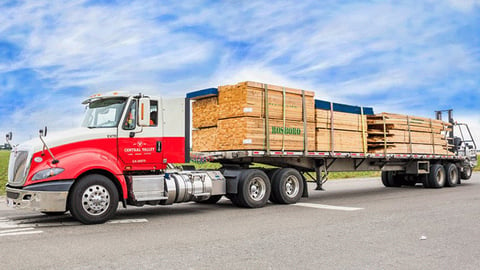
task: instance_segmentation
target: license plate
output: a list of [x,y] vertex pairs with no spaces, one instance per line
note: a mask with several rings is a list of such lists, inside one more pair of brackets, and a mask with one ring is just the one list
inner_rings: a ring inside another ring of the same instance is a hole
[[10,207],[14,207],[14,203],[13,199],[7,198],[7,206]]

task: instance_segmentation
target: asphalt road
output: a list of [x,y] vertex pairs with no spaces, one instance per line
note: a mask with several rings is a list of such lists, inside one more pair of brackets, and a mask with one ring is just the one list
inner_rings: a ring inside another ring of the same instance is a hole
[[190,203],[168,206],[133,208],[119,211],[112,223],[87,226],[75,222],[69,215],[58,217],[47,217],[35,212],[13,211],[6,207],[3,198],[0,204],[0,269],[463,269],[480,269],[480,174],[476,173],[471,179],[454,188],[426,189],[420,187],[384,188],[379,179],[363,179],[331,181],[325,185],[326,192],[311,191],[309,199],[303,199],[299,205],[280,205],[270,204],[260,209],[241,209],[234,206],[226,198],[215,205],[205,205]]

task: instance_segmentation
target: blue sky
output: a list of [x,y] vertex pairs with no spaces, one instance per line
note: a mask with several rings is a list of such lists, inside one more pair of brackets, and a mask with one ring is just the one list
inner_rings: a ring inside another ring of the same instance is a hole
[[48,124],[50,131],[78,126],[84,109],[80,102],[93,93],[117,90],[183,97],[187,91],[250,80],[314,90],[318,99],[373,107],[377,113],[383,111],[433,117],[433,110],[454,108],[456,120],[470,124],[476,137],[480,142],[480,0],[370,1],[225,1],[83,1],[6,1],[0,2],[0,134],[13,130],[16,143],[36,135],[38,129]]

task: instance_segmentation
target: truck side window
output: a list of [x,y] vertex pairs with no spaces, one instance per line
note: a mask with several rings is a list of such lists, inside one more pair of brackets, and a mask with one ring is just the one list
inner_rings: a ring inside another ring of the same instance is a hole
[[158,102],[156,101],[150,101],[150,126],[157,126],[158,124]]
[[137,108],[136,102],[137,104],[136,100],[132,100],[132,101],[126,115],[125,120],[123,124],[123,129],[128,130],[130,130],[135,129],[136,125],[136,106]]

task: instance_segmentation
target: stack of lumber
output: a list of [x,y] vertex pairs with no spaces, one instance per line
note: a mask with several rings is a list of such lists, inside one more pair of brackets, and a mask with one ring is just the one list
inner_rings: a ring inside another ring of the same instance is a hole
[[[306,149],[312,151],[315,147],[315,123],[314,92],[273,85],[247,81],[232,85],[218,86],[218,96],[211,96],[194,101],[192,105],[192,124],[194,129],[192,133],[193,140],[192,151],[260,150],[283,151],[302,151]],[[304,133],[305,126],[307,133],[306,137]]]
[[217,127],[215,126],[216,127],[211,127],[198,129],[194,129],[192,132],[192,150],[196,152],[211,151],[217,151],[219,150],[217,144]]
[[199,129],[204,128],[213,127],[217,125],[218,117],[219,119],[218,97],[214,96],[196,100],[192,105],[192,124],[193,128]]
[[[267,117],[273,119],[283,119],[295,121],[303,121],[302,94],[302,90],[273,85],[268,85],[261,83],[247,81],[233,85],[220,86],[218,89],[219,101],[219,114],[221,119],[241,117],[256,117],[263,118]],[[314,93],[310,91],[303,91],[305,98],[306,122],[314,122],[315,113],[314,110]],[[265,107],[265,99],[267,95],[268,103]],[[267,91],[264,90],[266,85]]]
[[[331,106],[329,103],[322,101],[316,101],[316,151],[351,152],[367,152],[367,147],[366,143],[367,119],[362,108],[348,105],[333,103]],[[340,106],[332,106],[334,105],[342,105]],[[334,111],[336,110],[344,110],[342,111]],[[372,113],[374,112],[369,108]]]
[[[218,133],[217,138],[222,138],[217,140],[217,145],[220,150],[232,150],[237,149],[262,150],[267,149],[267,144],[265,132],[266,119],[249,117],[238,117],[218,120]],[[275,119],[269,119],[267,131],[269,134],[269,145],[271,150],[283,150],[300,151],[304,149],[304,139],[303,122],[299,121],[285,121],[285,126],[283,120]],[[313,123],[308,123],[307,128],[307,149],[313,150],[315,142],[315,129]]]
[[445,133],[451,129],[451,124],[438,120],[420,117],[386,113],[372,115],[367,117],[368,129],[368,148],[370,153],[399,154],[440,154],[442,155],[453,154],[448,151],[449,146]]

